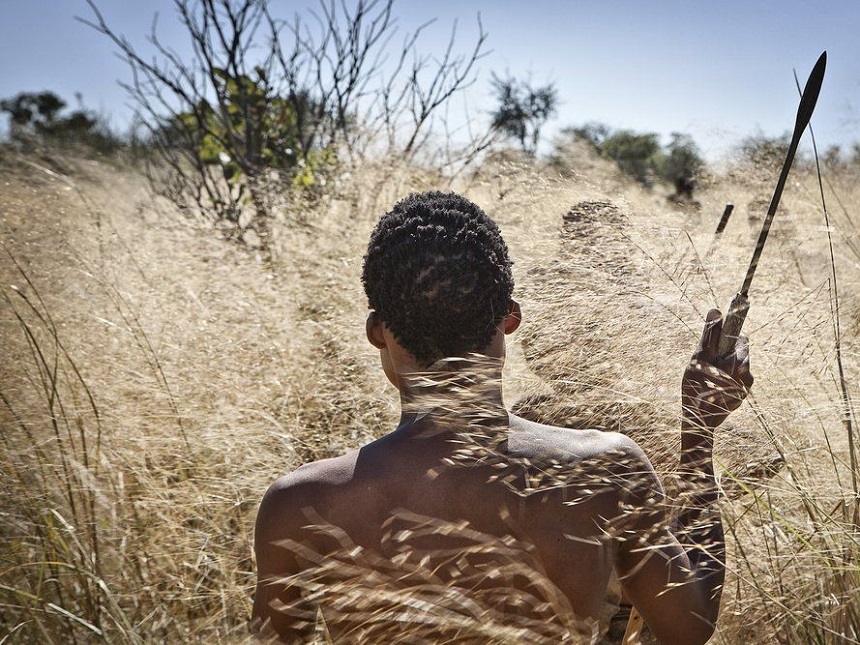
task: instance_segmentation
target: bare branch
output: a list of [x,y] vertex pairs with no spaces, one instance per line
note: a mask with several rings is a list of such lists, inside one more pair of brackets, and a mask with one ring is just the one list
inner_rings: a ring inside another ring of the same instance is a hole
[[[174,0],[175,11],[188,39],[190,53],[183,56],[159,39],[156,18],[146,39],[156,55],[144,57],[125,37],[112,30],[93,0],[87,0],[93,18],[79,20],[110,39],[131,71],[132,81],[124,85],[170,177],[166,180],[177,202],[193,201],[201,212],[210,211],[215,221],[233,222],[235,236],[241,236],[240,213],[252,207],[254,227],[266,230],[269,214],[267,185],[277,180],[283,189],[303,172],[302,183],[313,182],[313,173],[323,171],[318,159],[338,156],[361,157],[383,141],[388,151],[399,151],[411,159],[433,139],[434,121],[451,98],[474,82],[476,64],[482,57],[487,36],[478,17],[479,36],[467,54],[456,53],[457,24],[453,26],[446,48],[438,58],[417,53],[418,41],[430,22],[406,35],[392,62],[388,56],[398,28],[393,11],[394,0],[320,0],[308,23],[297,15],[287,22],[274,18],[267,0]],[[174,188],[185,183],[187,195]]]

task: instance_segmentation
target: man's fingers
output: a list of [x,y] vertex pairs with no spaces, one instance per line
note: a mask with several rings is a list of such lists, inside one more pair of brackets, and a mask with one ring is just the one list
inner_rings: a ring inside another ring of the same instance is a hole
[[735,359],[737,367],[736,371],[738,379],[747,390],[751,388],[753,381],[753,377],[750,371],[749,356],[749,340],[747,336],[740,335],[737,340],[735,352]]
[[712,309],[707,313],[705,325],[701,339],[699,349],[700,358],[709,361],[713,361],[717,356],[720,338],[722,330],[722,317],[721,312],[717,309]]
[[737,338],[735,352],[737,362],[748,362],[749,356],[749,341],[748,337],[744,335],[741,335]]

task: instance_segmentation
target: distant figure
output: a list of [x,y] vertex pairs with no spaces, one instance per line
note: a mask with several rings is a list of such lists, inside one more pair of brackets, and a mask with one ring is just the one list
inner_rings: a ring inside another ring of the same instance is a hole
[[[265,494],[257,518],[255,537],[258,579],[253,608],[253,629],[292,642],[313,638],[315,630],[324,629],[333,642],[481,642],[503,638],[509,642],[594,643],[597,639],[607,586],[613,572],[655,637],[666,643],[703,644],[715,630],[724,578],[725,548],[712,459],[714,429],[741,403],[752,383],[745,338],[728,357],[716,356],[723,320],[716,309],[708,313],[702,338],[681,380],[680,458],[677,476],[684,492],[675,514],[666,505],[662,486],[648,458],[633,440],[619,433],[551,427],[519,418],[504,408],[501,381],[507,335],[518,329],[522,315],[513,295],[512,263],[498,227],[478,206],[458,195],[432,192],[408,196],[381,218],[371,236],[362,277],[371,310],[366,321],[366,339],[378,350],[382,370],[399,392],[402,412],[398,426],[377,440],[342,456],[307,464],[277,480]],[[666,360],[648,353],[648,338],[641,338],[642,362]]]
[[682,206],[691,206],[695,208],[700,208],[701,204],[693,198],[693,191],[697,186],[697,181],[687,174],[683,174],[676,177],[675,182],[675,193],[666,197],[669,201]]

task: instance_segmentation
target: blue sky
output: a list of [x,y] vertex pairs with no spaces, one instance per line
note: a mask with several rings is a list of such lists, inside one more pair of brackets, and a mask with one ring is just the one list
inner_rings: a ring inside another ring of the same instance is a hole
[[[480,62],[477,83],[468,91],[473,113],[484,114],[493,106],[488,80],[492,71],[530,78],[534,84],[556,83],[562,101],[558,115],[547,128],[547,139],[559,128],[598,120],[613,127],[658,132],[666,138],[671,131],[689,132],[710,157],[717,157],[742,137],[755,134],[779,135],[792,129],[798,100],[791,69],[796,68],[802,83],[821,51],[828,50],[828,69],[813,122],[820,148],[830,144],[851,145],[860,135],[860,0],[783,0],[776,2],[729,0],[698,2],[691,0],[480,0],[396,0],[394,10],[403,33],[430,19],[437,19],[418,46],[426,52],[442,46],[455,19],[463,50],[474,36],[479,12],[492,52]],[[74,93],[81,92],[86,106],[101,112],[117,127],[128,123],[132,111],[117,81],[130,79],[127,66],[115,57],[112,43],[73,18],[92,15],[84,0],[0,0],[0,99],[22,91],[53,90],[74,105]],[[158,11],[160,38],[181,52],[188,48],[170,0],[100,0],[98,4],[110,25],[144,50],[153,15]],[[315,2],[270,0],[275,14],[286,17]]]

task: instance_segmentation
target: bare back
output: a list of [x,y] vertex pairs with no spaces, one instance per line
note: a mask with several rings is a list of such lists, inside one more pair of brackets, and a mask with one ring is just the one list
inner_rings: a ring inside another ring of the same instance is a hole
[[[439,427],[429,418],[408,424],[359,450],[337,458],[309,464],[278,480],[268,491],[259,515],[257,529],[258,560],[270,563],[271,571],[262,571],[255,601],[255,616],[269,616],[279,634],[296,621],[294,613],[269,611],[263,605],[296,604],[311,586],[263,585],[264,576],[309,571],[316,557],[360,553],[363,564],[387,577],[414,578],[419,588],[427,588],[426,574],[450,591],[452,585],[480,599],[500,620],[555,630],[547,636],[573,631],[588,640],[596,626],[617,552],[609,523],[620,515],[620,488],[614,480],[629,469],[629,460],[649,470],[650,465],[632,441],[619,434],[554,428],[512,416],[491,450],[469,450],[469,439]],[[546,621],[552,618],[565,624],[551,628]],[[388,568],[396,561],[400,569],[395,576]]]

